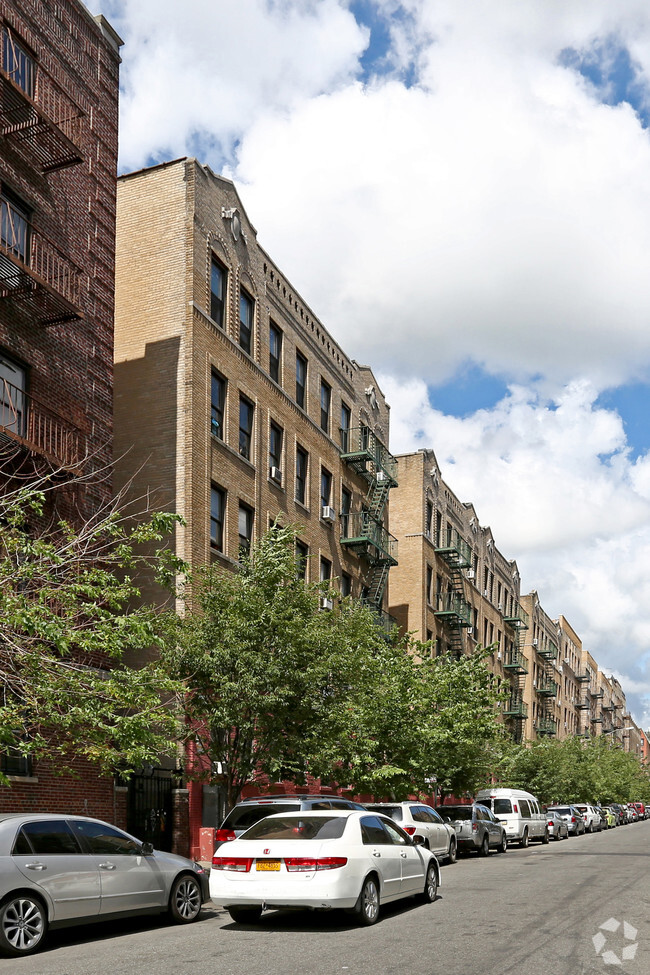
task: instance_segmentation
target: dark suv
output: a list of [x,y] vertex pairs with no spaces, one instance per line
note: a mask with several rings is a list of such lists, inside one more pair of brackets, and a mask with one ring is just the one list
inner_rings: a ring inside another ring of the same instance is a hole
[[311,795],[286,795],[261,796],[253,797],[241,801],[232,808],[215,834],[215,850],[223,843],[235,839],[250,827],[265,817],[277,813],[299,812],[309,810],[348,809],[365,810],[364,806],[359,803],[334,795],[315,794]]

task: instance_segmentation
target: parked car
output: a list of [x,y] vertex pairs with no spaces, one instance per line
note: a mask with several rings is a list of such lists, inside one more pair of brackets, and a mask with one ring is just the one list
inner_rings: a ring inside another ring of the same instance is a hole
[[285,794],[252,797],[241,801],[232,808],[215,834],[215,851],[222,843],[234,840],[258,821],[272,814],[302,811],[314,811],[334,809],[352,809],[363,810],[365,807],[359,803],[336,795],[316,794],[294,795]]
[[585,830],[585,823],[582,815],[576,808],[571,805],[555,805],[547,808],[547,812],[556,812],[567,823],[569,835],[575,836],[584,834]]
[[600,814],[604,829],[616,828],[617,820],[615,812],[608,805],[603,807],[596,807]]
[[629,802],[626,807],[627,811],[628,822],[637,822],[639,819],[639,815],[634,805]]
[[583,818],[585,825],[585,830],[587,833],[591,833],[595,831],[600,831],[602,827],[600,816],[595,807],[590,804],[584,803],[582,804],[574,804],[576,809],[579,811]]
[[416,896],[425,902],[435,902],[440,881],[440,869],[436,856],[413,839],[388,817],[367,811],[333,810],[270,815],[256,823],[242,835],[222,848],[213,856],[210,877],[210,895],[215,905],[227,908],[234,922],[249,923],[257,921],[263,910],[301,907],[319,910],[341,908],[351,912],[362,926],[374,924],[378,919],[381,905],[402,898]]
[[537,799],[527,791],[505,788],[493,788],[478,791],[475,800],[490,808],[496,817],[505,827],[509,843],[517,842],[521,847],[527,847],[530,840],[537,839],[546,844],[549,839],[545,815]]
[[445,822],[434,808],[422,803],[409,801],[390,803],[377,803],[365,804],[366,809],[384,814],[400,825],[402,829],[410,835],[418,835],[423,838],[425,847],[435,853],[437,859],[444,859],[453,864],[457,859],[457,843],[455,830],[450,824]]
[[0,815],[0,948],[6,955],[24,956],[39,948],[48,929],[83,921],[110,919],[119,914],[166,912],[175,923],[188,923],[196,920],[208,895],[207,875],[200,865],[183,857],[160,851],[107,823],[86,817],[26,813]]
[[641,802],[633,802],[632,804],[638,812],[639,819],[643,819],[647,818],[646,810],[645,805]]
[[557,840],[568,838],[569,834],[568,825],[566,821],[554,810],[547,810],[547,823],[549,836]]
[[625,811],[622,805],[618,803],[610,803],[609,807],[614,813],[616,817],[617,825],[624,825],[627,821],[627,816]]
[[444,821],[452,825],[455,831],[458,849],[478,852],[480,856],[488,856],[490,848],[494,848],[498,853],[507,852],[507,836],[505,827],[498,821],[490,809],[477,802],[471,804],[448,805],[440,806],[437,810]]

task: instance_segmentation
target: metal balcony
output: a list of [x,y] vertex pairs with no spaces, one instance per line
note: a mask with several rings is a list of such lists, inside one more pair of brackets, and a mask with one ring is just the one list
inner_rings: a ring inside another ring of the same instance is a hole
[[602,700],[604,697],[604,691],[605,690],[601,689],[596,691],[592,691],[591,695],[593,700]]
[[537,647],[537,654],[547,661],[553,661],[557,659],[559,651],[558,648],[553,641],[547,640],[543,645]]
[[81,290],[81,272],[71,260],[26,219],[20,209],[3,197],[0,201],[0,300],[21,308],[37,323],[43,326],[57,325],[83,317],[80,306]]
[[513,648],[507,655],[503,666],[505,670],[508,670],[512,673],[518,673],[522,674],[528,672],[528,664],[523,654],[519,649]]
[[388,532],[381,523],[376,520],[368,512],[362,511],[340,516],[343,534],[340,540],[340,544],[370,558],[374,562],[385,562],[392,565],[397,565],[397,539]]
[[355,428],[340,428],[341,448],[341,457],[345,460],[359,473],[366,478],[384,482],[387,487],[397,487],[397,461],[384,445],[368,427],[362,426]]
[[553,680],[549,678],[540,678],[536,688],[538,696],[549,697],[556,697],[558,690],[558,684]]
[[576,703],[576,709],[581,710],[591,710],[591,703],[590,698],[586,697]]
[[504,710],[505,716],[520,719],[525,719],[528,715],[528,708],[521,695],[517,694],[512,694]]
[[471,549],[467,542],[462,538],[456,529],[451,529],[444,533],[440,533],[437,537],[435,543],[435,552],[441,556],[441,558],[449,564],[461,569],[471,567]]
[[591,683],[591,674],[587,672],[578,672],[576,675],[576,680],[583,683]]
[[[16,43],[12,39],[8,28],[4,27],[0,49],[2,60],[0,67],[0,134],[10,140],[45,173],[78,164],[84,160],[79,146],[81,141],[83,112],[68,97],[57,83],[40,64],[34,61],[23,51],[23,72],[19,70],[16,60]],[[30,71],[24,70],[28,64]]]
[[556,735],[557,731],[557,721],[549,718],[543,718],[538,721],[538,726],[537,730],[539,736],[544,736],[551,737]]
[[4,380],[0,380],[0,441],[12,443],[43,456],[56,467],[73,472],[80,471],[86,452],[86,438],[81,430],[68,422],[34,397]]
[[464,627],[471,627],[471,607],[457,592],[439,592],[435,593],[434,614],[435,615],[454,625]]
[[518,602],[514,601],[511,609],[503,613],[503,620],[516,629],[527,629],[529,625],[529,615],[521,606]]

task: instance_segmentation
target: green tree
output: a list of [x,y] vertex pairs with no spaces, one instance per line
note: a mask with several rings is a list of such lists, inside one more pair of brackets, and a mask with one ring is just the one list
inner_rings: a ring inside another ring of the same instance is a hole
[[[77,757],[92,761],[100,771],[128,770],[155,759],[161,751],[170,752],[181,728],[174,709],[164,702],[181,689],[154,662],[137,669],[127,665],[125,658],[149,653],[161,643],[156,613],[147,606],[138,605],[140,572],[154,570],[161,582],[169,583],[180,565],[162,545],[165,536],[174,528],[175,516],[155,514],[145,523],[131,526],[114,506],[77,527],[63,521],[46,523],[46,502],[61,489],[45,477],[35,485],[21,486],[0,496],[0,679],[2,683],[0,710],[0,749],[24,756],[50,758],[60,771],[69,770]],[[152,554],[142,554],[145,545]]]

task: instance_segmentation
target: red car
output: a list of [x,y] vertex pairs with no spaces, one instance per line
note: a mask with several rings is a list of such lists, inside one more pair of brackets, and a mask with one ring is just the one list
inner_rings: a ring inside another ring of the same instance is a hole
[[644,804],[641,802],[634,802],[630,804],[637,810],[639,820],[646,819],[646,810]]

